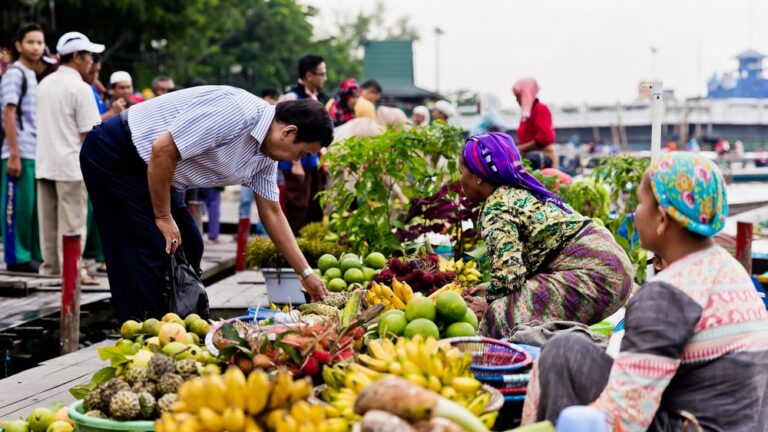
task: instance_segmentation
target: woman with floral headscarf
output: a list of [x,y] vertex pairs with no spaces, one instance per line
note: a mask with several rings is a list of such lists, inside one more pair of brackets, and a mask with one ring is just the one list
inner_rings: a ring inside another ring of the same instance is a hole
[[334,98],[328,102],[327,107],[330,116],[336,128],[355,118],[355,106],[359,96],[359,88],[357,82],[354,78],[350,78],[343,81],[340,85],[340,89]]
[[539,85],[534,78],[524,78],[517,81],[513,87],[513,92],[521,108],[521,119],[517,130],[518,150],[521,155],[531,160],[536,168],[557,168],[558,164],[557,156],[551,146],[555,141],[555,133],[549,108],[538,100]]
[[622,306],[632,288],[634,271],[630,260],[608,230],[593,223],[591,219],[576,212],[546,189],[539,181],[525,170],[513,139],[505,133],[496,132],[472,136],[465,144],[460,163],[462,189],[469,199],[482,204],[478,224],[491,265],[491,283],[476,288],[466,298],[469,306],[482,318],[480,333],[496,338],[509,337],[515,325],[537,321],[568,320],[591,324],[601,321]]
[[714,242],[713,237],[724,227],[728,212],[725,185],[721,173],[712,161],[692,153],[676,152],[664,154],[646,173],[640,186],[636,222],[641,245],[663,259],[664,269],[639,289],[627,305],[620,351],[615,360],[585,338],[572,334],[558,335],[545,344],[533,369],[523,413],[524,423],[547,419],[554,422],[564,407],[588,404],[601,411],[616,430],[633,431],[673,431],[690,430],[684,425],[696,422],[706,431],[764,431],[768,422],[768,313],[748,274],[736,259]]

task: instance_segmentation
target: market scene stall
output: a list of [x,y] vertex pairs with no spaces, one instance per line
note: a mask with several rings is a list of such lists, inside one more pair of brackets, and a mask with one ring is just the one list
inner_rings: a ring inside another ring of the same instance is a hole
[[[56,31],[54,2],[27,1],[3,11],[19,28],[8,55],[16,62],[0,63],[3,120],[2,229],[5,270],[0,271],[0,432],[180,431],[474,432],[745,431],[768,431],[767,190],[758,178],[764,166],[761,140],[735,154],[723,138],[708,151],[692,146],[708,135],[687,119],[675,126],[668,114],[681,108],[660,79],[642,83],[643,136],[631,146],[620,120],[611,127],[616,149],[602,143],[599,125],[587,127],[593,139],[580,157],[571,157],[564,131],[580,133],[560,108],[539,99],[539,80],[524,77],[507,83],[512,112],[493,93],[446,97],[425,89],[414,85],[414,33],[401,38],[390,32],[377,39],[309,39],[291,49],[290,60],[272,58],[274,75],[257,76],[244,46],[263,56],[278,50],[268,35],[296,27],[285,18],[308,20],[316,10],[300,1],[151,6],[130,2],[114,13],[168,13],[192,28],[210,20],[214,33],[233,32],[223,41],[184,30],[182,34],[208,54],[190,60],[175,39],[150,39],[157,67],[147,74],[143,36],[128,35],[112,40],[108,30]],[[382,24],[385,2],[374,12],[359,11],[358,22]],[[72,26],[80,5],[64,2],[61,20]],[[200,67],[225,52],[230,72]],[[98,72],[111,61],[135,74],[116,70],[103,85]],[[174,84],[171,72],[187,77],[180,64],[195,72],[184,86]],[[256,21],[274,25],[273,30],[253,29]],[[412,31],[406,14],[398,32]],[[203,13],[221,11],[227,22]]]

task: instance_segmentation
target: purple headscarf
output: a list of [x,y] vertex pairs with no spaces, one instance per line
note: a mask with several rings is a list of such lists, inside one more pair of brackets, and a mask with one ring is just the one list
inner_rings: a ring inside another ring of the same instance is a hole
[[525,171],[522,160],[512,137],[505,133],[499,132],[492,132],[472,136],[467,140],[463,152],[464,161],[468,168],[476,175],[496,186],[506,185],[527,190],[537,199],[543,203],[551,202],[567,213],[571,213],[570,209],[566,206],[548,190],[533,176]]

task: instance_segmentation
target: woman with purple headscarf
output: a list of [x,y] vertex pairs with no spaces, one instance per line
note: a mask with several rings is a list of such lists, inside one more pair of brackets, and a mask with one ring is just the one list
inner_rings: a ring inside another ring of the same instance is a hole
[[491,282],[477,287],[466,298],[469,306],[482,318],[481,333],[495,338],[509,337],[512,328],[523,323],[565,320],[593,324],[610,315],[623,305],[632,289],[634,269],[628,257],[607,229],[593,223],[591,219],[576,212],[549,191],[534,177],[525,170],[512,137],[504,133],[495,132],[472,136],[465,144],[460,164],[462,189],[470,200],[482,203],[478,224],[491,265]]

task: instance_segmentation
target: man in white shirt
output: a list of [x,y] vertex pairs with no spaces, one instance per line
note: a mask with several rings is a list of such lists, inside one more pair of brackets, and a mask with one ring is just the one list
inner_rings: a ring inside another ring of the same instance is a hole
[[40,236],[43,260],[40,270],[41,275],[61,274],[61,236],[85,236],[87,207],[85,186],[80,168],[79,153],[85,134],[102,121],[90,86],[84,81],[93,63],[92,53],[102,53],[104,45],[94,44],[83,34],[69,31],[58,40],[57,51],[61,58],[61,67],[38,85],[37,122],[38,134],[36,175],[38,195],[38,209],[41,229]]

